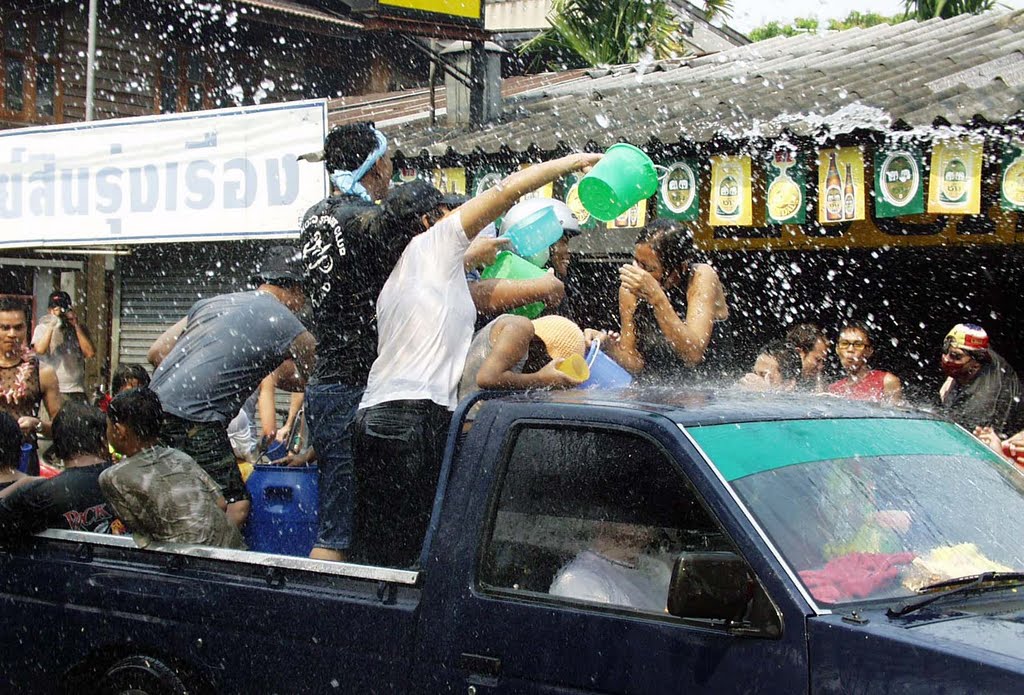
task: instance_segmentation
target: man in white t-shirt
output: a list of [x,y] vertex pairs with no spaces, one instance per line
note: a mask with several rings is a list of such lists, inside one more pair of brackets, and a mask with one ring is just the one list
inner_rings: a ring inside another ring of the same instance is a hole
[[409,242],[377,299],[378,353],[370,371],[357,422],[355,469],[358,493],[355,516],[354,555],[361,562],[396,567],[416,566],[429,519],[451,413],[458,403],[457,390],[473,334],[476,311],[465,277],[464,254],[473,239],[524,194],[572,172],[585,169],[597,162],[601,155],[577,154],[525,168],[450,212],[444,207],[422,217],[426,231]]
[[47,314],[41,318],[32,335],[32,345],[42,364],[53,367],[56,373],[61,394],[66,398],[86,402],[85,375],[85,361],[95,356],[95,350],[87,329],[82,325],[73,309],[70,295],[63,291],[55,291],[49,296]]

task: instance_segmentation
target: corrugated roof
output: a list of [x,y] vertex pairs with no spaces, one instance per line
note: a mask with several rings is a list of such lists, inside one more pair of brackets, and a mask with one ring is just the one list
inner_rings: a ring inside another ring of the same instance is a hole
[[[420,121],[428,118],[430,105],[429,90],[423,87],[394,92],[344,97],[328,101],[328,118],[330,127],[360,121],[375,121],[378,127],[387,128],[414,121]],[[586,70],[572,70],[557,73],[553,72],[512,77],[502,80],[502,97],[507,98],[527,94],[554,86],[586,78]],[[435,89],[435,104],[439,117],[446,112],[446,90],[443,83]]]
[[533,145],[547,151],[562,145],[581,149],[590,139],[603,146],[623,138],[640,145],[653,138],[669,144],[681,140],[706,141],[718,134],[734,137],[777,134],[784,128],[808,136],[826,128],[833,132],[862,127],[884,129],[899,119],[913,126],[929,126],[939,117],[963,124],[979,116],[991,122],[1002,122],[1024,108],[1024,10],[886,25],[826,34],[774,39],[684,61],[614,67],[582,78],[506,99],[504,117],[479,129],[426,127],[421,123],[407,123],[391,130],[396,148],[406,155],[442,154],[450,148],[456,152],[524,150]]
[[275,12],[279,12],[338,26],[355,29],[363,29],[363,23],[312,7],[287,0],[233,0],[237,3]]

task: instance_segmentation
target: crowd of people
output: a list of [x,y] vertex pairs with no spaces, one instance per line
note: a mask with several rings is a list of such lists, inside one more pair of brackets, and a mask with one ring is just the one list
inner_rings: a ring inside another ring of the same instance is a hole
[[[337,127],[326,138],[323,155],[333,192],[305,213],[298,247],[272,247],[252,278],[254,288],[200,300],[148,350],[153,376],[140,365],[121,365],[114,376],[112,395],[95,407],[85,404],[81,364],[94,350],[65,293],[51,295],[49,311],[28,342],[25,307],[0,299],[0,529],[6,540],[47,525],[79,530],[132,532],[138,543],[181,542],[239,548],[251,503],[232,444],[235,433],[253,426],[258,409],[265,437],[282,437],[301,408],[309,434],[309,447],[292,463],[318,462],[319,482],[318,532],[311,558],[416,568],[433,503],[452,412],[461,400],[481,389],[576,388],[582,381],[563,363],[584,355],[595,341],[640,384],[709,381],[747,391],[799,391],[897,405],[903,400],[901,378],[873,365],[877,335],[868,324],[849,320],[830,333],[806,322],[763,345],[748,372],[736,380],[728,292],[712,265],[697,261],[690,231],[678,222],[656,219],[636,239],[633,261],[619,268],[618,326],[583,326],[568,278],[568,240],[581,231],[569,208],[557,201],[519,198],[568,174],[587,171],[601,155],[574,154],[524,168],[474,198],[446,195],[422,180],[393,186],[387,138],[368,122]],[[948,378],[936,398],[936,408],[1009,458],[1024,453],[1020,379],[977,325],[959,324],[942,343],[941,365]],[[550,271],[532,279],[483,278],[479,272],[509,246],[496,228],[542,206],[553,209],[563,230],[549,252]],[[46,482],[18,468],[25,444],[34,449],[37,435],[49,435],[64,471]],[[276,428],[272,401],[276,388],[297,393],[286,427]],[[828,384],[824,367],[833,348],[844,376]],[[505,313],[538,302],[546,308],[537,319]],[[41,403],[53,423],[36,418]]]

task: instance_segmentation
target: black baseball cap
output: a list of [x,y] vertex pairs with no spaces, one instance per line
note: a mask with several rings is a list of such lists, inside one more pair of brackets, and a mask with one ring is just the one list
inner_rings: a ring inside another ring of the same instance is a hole
[[70,310],[72,307],[72,301],[70,296],[67,292],[61,291],[55,291],[49,295],[48,304],[48,309],[59,307],[65,310]]
[[251,279],[252,284],[257,285],[265,283],[277,284],[282,282],[300,284],[303,278],[303,272],[301,254],[295,246],[276,246],[269,249],[264,259],[258,267]]

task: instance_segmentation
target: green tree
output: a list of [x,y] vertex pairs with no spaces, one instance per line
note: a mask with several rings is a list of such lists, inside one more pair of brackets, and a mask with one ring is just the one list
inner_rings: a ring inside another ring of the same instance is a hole
[[903,0],[907,18],[922,21],[938,17],[949,18],[962,14],[980,14],[995,8],[999,4],[992,0]]
[[829,30],[844,30],[857,27],[866,28],[882,24],[898,24],[906,19],[903,15],[887,16],[872,12],[863,13],[856,11],[852,11],[845,19],[839,20],[833,19],[829,21]]
[[796,18],[792,24],[781,24],[777,21],[773,21],[752,30],[748,33],[748,37],[754,42],[761,41],[779,36],[785,36],[790,37],[810,33],[817,33],[818,27],[818,20],[811,18]]
[[[793,36],[818,33],[819,27],[819,21],[814,18],[797,18],[790,24],[782,24],[776,21],[770,22],[749,32],[748,37],[753,41],[760,41],[778,36]],[[881,24],[896,24],[907,19],[903,16],[887,16],[872,12],[862,13],[854,10],[844,19],[829,19],[827,28],[832,31],[839,31],[857,27],[866,28]]]
[[[680,56],[686,51],[681,39],[679,20],[666,0],[553,0],[552,9],[548,16],[551,27],[521,46],[520,52],[553,56],[565,64],[581,64],[589,66],[606,65],[638,62],[648,51],[657,59]],[[731,0],[705,0],[704,6],[709,18],[718,15],[727,17],[731,8]]]

